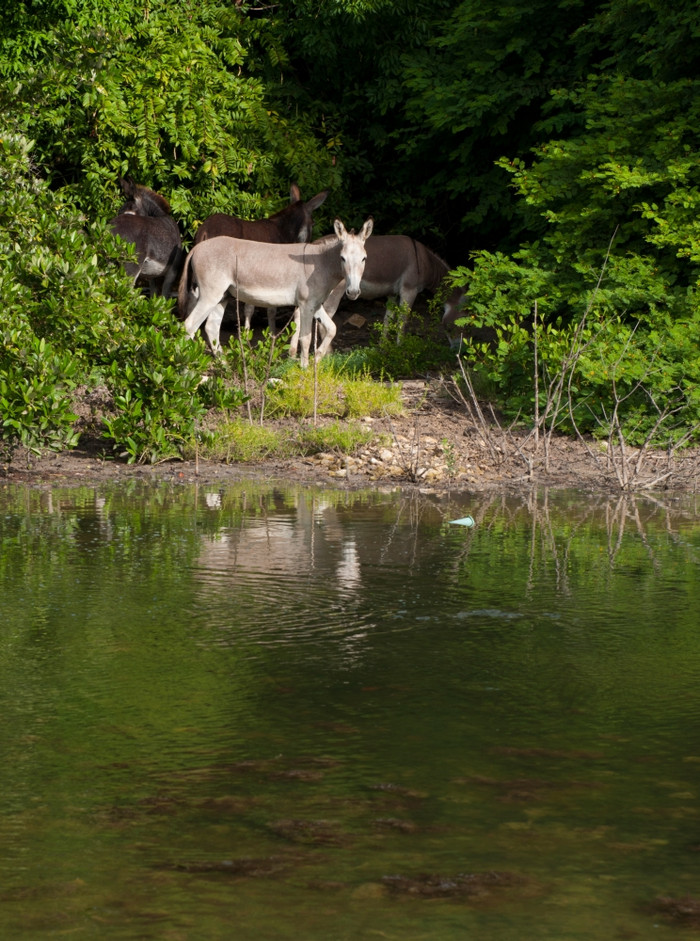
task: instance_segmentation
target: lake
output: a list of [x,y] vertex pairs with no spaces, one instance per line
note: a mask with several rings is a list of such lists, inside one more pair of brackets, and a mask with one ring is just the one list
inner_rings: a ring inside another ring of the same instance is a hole
[[513,941],[679,938],[679,927],[700,923],[700,847],[700,496],[619,498],[572,491],[507,494],[323,490],[248,481],[222,487],[133,482],[109,487],[0,488],[0,794],[0,938],[301,940],[374,939]]

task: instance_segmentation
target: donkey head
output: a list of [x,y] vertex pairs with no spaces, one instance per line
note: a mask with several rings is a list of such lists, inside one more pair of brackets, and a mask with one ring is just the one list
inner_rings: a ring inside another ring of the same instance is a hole
[[131,179],[120,178],[119,182],[122,190],[127,200],[119,213],[130,213],[142,216],[166,216],[171,214],[170,205],[164,197],[145,186],[137,184]]
[[293,183],[290,188],[290,204],[271,218],[277,222],[282,236],[281,241],[289,243],[306,243],[311,241],[313,222],[313,212],[322,205],[328,195],[328,191],[324,190],[305,202],[301,198],[301,194],[297,184]]
[[360,296],[361,282],[364,271],[367,254],[365,247],[365,241],[371,235],[373,228],[373,217],[368,217],[357,235],[352,229],[349,233],[340,220],[336,219],[334,223],[334,230],[340,242],[340,254],[341,266],[346,285],[346,294],[350,300],[355,300]]

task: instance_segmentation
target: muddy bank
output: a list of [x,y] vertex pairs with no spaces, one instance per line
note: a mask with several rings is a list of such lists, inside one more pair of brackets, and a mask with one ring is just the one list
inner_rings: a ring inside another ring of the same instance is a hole
[[105,442],[85,436],[76,450],[37,457],[18,450],[9,465],[0,466],[0,483],[29,483],[33,485],[74,484],[125,479],[163,479],[184,483],[195,481],[232,481],[253,478],[264,480],[283,479],[303,483],[358,489],[371,486],[450,490],[478,490],[540,486],[567,487],[610,491],[639,490],[691,492],[700,489],[700,447],[669,458],[665,451],[640,454],[636,449],[608,453],[604,443],[556,436],[550,441],[547,455],[542,439],[538,443],[525,431],[506,430],[493,423],[488,430],[478,428],[442,380],[411,380],[403,384],[404,415],[387,419],[365,417],[362,422],[372,435],[370,443],[351,456],[329,453],[285,459],[274,458],[253,464],[231,464],[202,461],[170,461],[153,465],[132,465],[106,456]]

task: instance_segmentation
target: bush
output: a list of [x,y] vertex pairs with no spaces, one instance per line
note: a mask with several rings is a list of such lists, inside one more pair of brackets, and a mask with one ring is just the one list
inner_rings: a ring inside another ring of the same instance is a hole
[[88,226],[70,202],[54,193],[33,174],[30,142],[18,134],[0,134],[0,291],[3,297],[0,324],[3,346],[0,355],[0,393],[2,397],[2,441],[8,454],[21,442],[34,450],[73,447],[78,439],[70,404],[72,390],[79,383],[90,384],[102,376],[113,394],[117,415],[105,421],[105,435],[132,460],[158,460],[178,453],[184,441],[194,435],[205,410],[205,396],[200,393],[200,383],[210,360],[201,342],[192,343],[172,315],[171,305],[163,298],[146,298],[136,291],[118,263],[124,252],[103,225]]
[[[607,438],[613,417],[629,444],[641,444],[654,428],[652,445],[665,447],[682,437],[688,430],[700,425],[700,364],[693,348],[693,336],[697,336],[697,326],[685,321],[667,321],[663,343],[657,333],[600,309],[586,313],[578,322],[564,323],[560,318],[549,324],[512,314],[495,326],[492,318],[466,317],[464,326],[492,325],[497,340],[488,344],[465,339],[460,353],[477,386],[497,404],[507,419],[533,423],[537,410],[541,416],[547,408],[559,431],[586,432]],[[535,338],[538,358],[538,388],[535,384]],[[659,425],[659,415],[667,416]]]
[[45,450],[60,450],[74,447],[80,437],[73,427],[77,417],[71,410],[71,393],[75,386],[78,369],[76,362],[69,354],[53,350],[48,343],[27,331],[4,329],[0,333],[0,454],[5,461],[9,461],[16,447],[21,445],[38,454]]
[[427,326],[424,316],[413,311],[406,305],[389,304],[392,315],[389,324],[379,323],[375,325],[371,341],[363,359],[365,371],[376,378],[406,379],[441,370],[454,364],[454,357],[431,309]]

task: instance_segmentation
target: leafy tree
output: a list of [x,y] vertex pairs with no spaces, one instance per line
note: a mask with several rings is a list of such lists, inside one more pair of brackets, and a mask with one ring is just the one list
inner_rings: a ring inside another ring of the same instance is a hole
[[[700,90],[694,65],[700,58],[700,17],[691,3],[668,9],[654,0],[642,4],[639,17],[624,0],[612,3],[582,33],[582,41],[604,43],[611,54],[577,87],[555,90],[543,128],[552,131],[579,126],[580,131],[548,139],[533,149],[533,157],[498,161],[512,176],[524,230],[540,235],[510,256],[478,252],[473,269],[461,271],[468,288],[468,308],[504,332],[502,350],[508,349],[509,330],[517,331],[537,303],[540,316],[573,335],[585,314],[595,324],[578,379],[578,400],[586,400],[590,420],[602,427],[611,410],[613,393],[622,400],[636,434],[644,434],[657,410],[682,407],[686,426],[700,420],[699,382],[700,305],[698,301],[698,194]],[[502,392],[514,383],[525,394],[526,377],[516,377],[505,365],[508,355],[501,357]],[[614,374],[617,393],[610,385]]]
[[202,344],[190,342],[163,298],[148,299],[135,291],[119,265],[120,249],[111,234],[99,223],[89,225],[64,193],[55,194],[35,173],[31,161],[32,144],[20,135],[6,131],[0,135],[0,290],[4,302],[0,312],[0,441],[7,457],[19,443],[33,450],[72,448],[77,442],[72,404],[77,386],[94,388],[102,383],[115,397],[116,415],[106,429],[106,435],[119,450],[125,450],[131,460],[156,459],[177,454],[184,441],[195,436],[197,420],[205,413],[199,385],[209,361]]
[[[419,234],[426,228],[425,218],[415,225],[421,210],[416,209],[416,184],[421,172],[412,156],[409,167],[399,148],[406,96],[405,63],[424,48],[454,4],[454,0],[337,0],[320,5],[314,0],[290,0],[274,11],[296,80],[277,85],[276,92],[282,107],[299,107],[311,116],[312,123],[324,128],[332,154],[342,175],[341,212],[356,225],[370,213],[375,215],[381,232],[404,230]],[[435,214],[435,206],[430,207],[427,225]]]
[[507,5],[491,0],[407,0],[358,3],[344,0],[324,5],[322,17],[312,0],[290,0],[279,12],[291,57],[307,93],[303,107],[320,110],[343,145],[338,157],[352,204],[359,214],[374,212],[382,231],[399,230],[425,236],[455,259],[466,258],[467,249],[504,243],[513,233],[513,201],[506,176],[493,165],[505,153],[525,154],[538,140],[537,124],[552,87],[569,86],[583,76],[599,52],[576,42],[577,33],[598,7],[579,0],[523,0]]
[[528,0],[504,5],[496,0],[465,0],[457,4],[431,40],[410,59],[404,57],[404,81],[409,94],[405,104],[406,120],[395,140],[404,160],[422,167],[420,191],[425,208],[437,198],[454,206],[450,220],[452,227],[478,233],[467,241],[470,248],[514,245],[521,229],[514,217],[513,202],[504,176],[494,164],[503,153],[525,154],[539,139],[538,123],[552,88],[571,85],[579,80],[590,65],[591,53],[576,42],[577,32],[598,5],[577,1],[552,3],[548,0]]
[[[279,209],[293,179],[307,192],[336,184],[337,178],[323,144],[301,118],[282,114],[271,107],[260,71],[261,59],[283,64],[284,53],[268,24],[246,16],[244,7],[215,0],[148,0],[135,0],[115,6],[102,0],[68,0],[48,6],[45,18],[9,15],[15,27],[5,44],[3,62],[8,92],[4,104],[22,123],[23,130],[36,141],[35,157],[51,176],[53,185],[73,188],[90,215],[109,216],[116,208],[117,178],[126,174],[169,195],[175,216],[189,226],[214,211],[227,211],[253,217]],[[18,49],[40,50],[40,54],[20,61]]]

